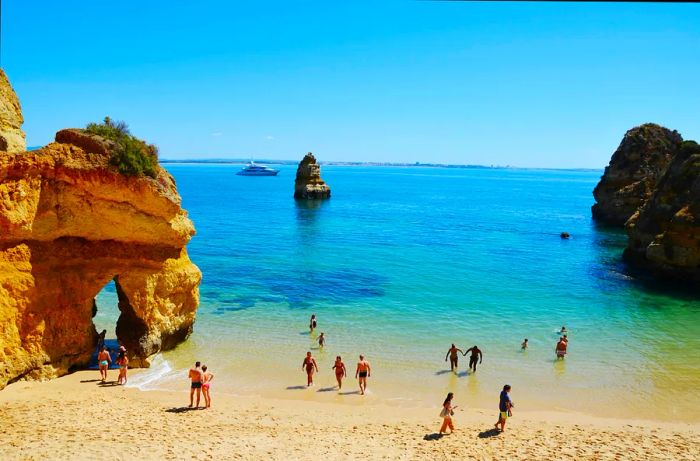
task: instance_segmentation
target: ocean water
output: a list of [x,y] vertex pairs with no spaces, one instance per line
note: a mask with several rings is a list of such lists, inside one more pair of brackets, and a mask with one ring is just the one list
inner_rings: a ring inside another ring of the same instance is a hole
[[[700,382],[700,301],[697,295],[662,283],[651,283],[630,272],[620,258],[627,239],[623,231],[598,226],[590,220],[591,192],[602,172],[576,171],[323,166],[322,175],[332,188],[333,198],[322,202],[299,202],[292,199],[295,167],[282,166],[278,177],[236,177],[240,165],[168,165],[198,232],[188,247],[191,258],[202,270],[201,301],[193,335],[181,346],[156,357],[152,367],[130,383],[146,389],[187,389],[186,369],[197,359],[209,365],[215,376],[213,392],[362,404],[382,402],[392,405],[437,406],[450,390],[462,406],[495,409],[501,386],[510,383],[518,410],[569,410],[612,417],[699,421],[700,400],[695,394]],[[444,356],[452,342],[464,350],[476,344],[483,350],[483,362],[476,373],[467,373],[467,356],[461,360],[458,374],[450,373]],[[374,366],[367,397],[355,395],[354,365],[362,352]],[[108,286],[99,296],[97,325],[113,326],[117,310],[114,290]],[[310,349],[321,366],[314,388],[307,389],[300,363]],[[343,357],[349,372],[342,394],[330,389],[336,383],[331,367],[336,354]],[[554,348],[562,324],[569,328],[569,354],[564,361],[555,361]],[[315,335],[309,336],[308,319],[313,312],[327,338],[326,350],[318,350]],[[527,336],[531,348],[522,352],[519,345]],[[562,240],[558,234],[569,231],[572,239]]]

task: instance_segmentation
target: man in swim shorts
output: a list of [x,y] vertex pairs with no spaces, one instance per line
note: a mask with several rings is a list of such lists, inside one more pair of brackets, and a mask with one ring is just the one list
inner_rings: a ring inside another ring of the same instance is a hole
[[454,371],[458,366],[458,352],[463,354],[465,353],[458,348],[457,348],[453,342],[450,349],[447,352],[445,359],[446,362],[449,354],[450,359],[451,369],[451,371]]
[[356,370],[356,380],[359,376],[359,384],[361,395],[364,395],[366,390],[367,384],[367,378],[371,376],[371,370],[370,363],[364,359],[364,355],[360,355]]
[[505,429],[506,421],[508,417],[512,416],[511,408],[514,406],[509,396],[509,393],[511,389],[511,385],[505,385],[500,395],[499,402],[499,418],[495,426],[498,430],[500,424],[500,430],[502,433]]
[[567,353],[567,351],[568,341],[563,337],[562,336],[556,345],[555,350],[555,351],[557,359],[563,359]]
[[196,390],[196,407],[199,408],[201,395],[201,391],[203,378],[203,372],[201,368],[201,362],[197,361],[194,367],[189,370],[188,376],[191,381],[190,396],[190,402],[189,407],[193,407],[193,397]]
[[111,357],[105,345],[103,344],[100,351],[97,356],[98,364],[102,382],[105,382],[107,378],[107,374],[108,368],[111,362]]
[[468,350],[462,354],[465,356],[471,352],[469,363],[469,368],[476,372],[477,362],[481,363],[483,359],[482,353],[476,345],[471,348],[467,349]]

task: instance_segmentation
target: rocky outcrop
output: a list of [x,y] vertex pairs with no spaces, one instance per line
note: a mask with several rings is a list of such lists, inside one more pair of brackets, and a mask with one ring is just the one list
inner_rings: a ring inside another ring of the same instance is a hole
[[0,387],[23,377],[42,378],[60,375],[89,362],[97,336],[92,320],[95,295],[111,280],[115,280],[121,314],[117,323],[117,335],[128,349],[132,366],[148,366],[148,357],[161,350],[173,347],[191,333],[199,298],[200,270],[189,260],[185,246],[196,231],[183,208],[172,176],[159,166],[156,177],[122,175],[110,163],[110,142],[77,129],[58,132],[57,141],[36,151],[0,154]]
[[25,135],[21,128],[24,121],[19,101],[7,77],[2,69],[0,69],[0,151],[15,152],[22,152],[26,151]]
[[299,164],[296,175],[294,198],[299,199],[322,199],[329,198],[331,194],[330,187],[320,178],[320,166],[317,162],[313,154],[308,152]]
[[618,148],[614,153],[599,182],[593,192],[596,202],[592,207],[593,218],[603,223],[622,226],[652,194],[658,179],[680,148],[682,138],[679,133],[652,123],[647,123],[627,131]]
[[623,256],[630,262],[642,265],[659,274],[673,278],[700,282],[700,146],[692,141],[685,141],[663,175],[659,178],[656,189],[651,197],[629,220],[625,226],[630,240]]

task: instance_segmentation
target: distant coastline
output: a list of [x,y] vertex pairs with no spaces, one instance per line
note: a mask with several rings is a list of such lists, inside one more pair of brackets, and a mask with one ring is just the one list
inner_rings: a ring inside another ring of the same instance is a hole
[[[416,162],[412,163],[390,162],[367,162],[335,161],[319,161],[319,164],[331,166],[362,166],[389,167],[413,167],[436,168],[473,169],[501,169],[524,170],[543,170],[566,171],[602,171],[604,168],[559,168],[537,167],[521,167],[506,165],[453,164],[435,163],[426,163]],[[158,159],[161,164],[246,164],[251,160],[247,159],[231,159],[213,158],[211,159]],[[258,159],[254,162],[261,164],[286,165],[297,165],[299,161],[289,160]]]

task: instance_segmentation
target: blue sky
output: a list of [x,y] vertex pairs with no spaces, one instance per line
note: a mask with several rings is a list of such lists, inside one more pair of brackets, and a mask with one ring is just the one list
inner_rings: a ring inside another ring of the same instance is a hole
[[443,2],[324,2],[46,1],[3,1],[2,64],[22,101],[28,145],[47,144],[57,130],[111,117],[128,121],[133,133],[159,145],[162,158],[243,157],[297,159],[310,150],[321,160],[466,163],[543,167],[604,167],[627,129],[650,120],[678,130],[688,139],[700,139],[700,4],[505,3]]

